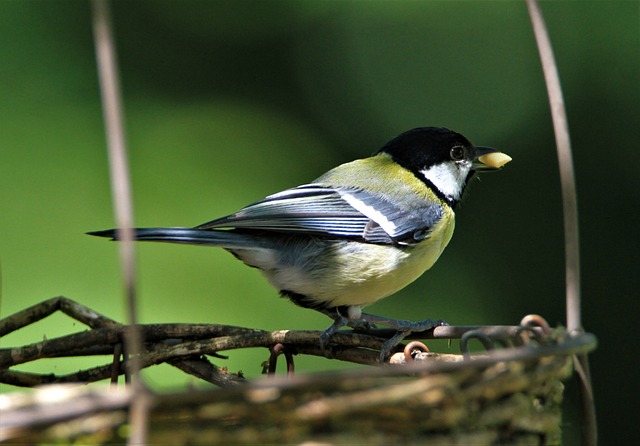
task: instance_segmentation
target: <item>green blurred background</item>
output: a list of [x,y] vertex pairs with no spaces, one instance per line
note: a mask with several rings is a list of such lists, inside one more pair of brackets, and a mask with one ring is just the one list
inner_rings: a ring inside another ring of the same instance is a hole
[[[336,164],[369,155],[397,133],[421,125],[445,126],[461,132],[477,144],[498,147],[515,158],[504,170],[474,183],[458,213],[457,232],[438,265],[411,286],[369,309],[375,313],[407,319],[442,318],[453,324],[514,324],[531,311],[543,315],[554,325],[564,323],[564,265],[561,204],[553,132],[539,61],[524,1],[488,2],[155,1],[115,1],[114,15],[125,104],[137,226],[190,226],[221,216],[276,191],[309,181]],[[1,311],[4,316],[56,295],[65,295],[117,320],[126,321],[115,245],[83,233],[113,226],[104,138],[88,5],[86,1],[4,1],[0,3],[0,246],[2,282]],[[640,21],[638,1],[543,2],[561,73],[573,142],[580,201],[584,326],[601,341],[591,360],[603,444],[634,444],[627,414],[634,412],[639,394],[631,341],[638,316],[638,215],[640,200],[636,178],[639,139]],[[212,322],[268,329],[325,329],[329,321],[322,315],[295,307],[278,296],[259,275],[221,250],[158,244],[137,245],[140,317],[143,322]],[[2,347],[49,338],[83,328],[65,317],[59,316],[2,339]],[[233,352],[224,365],[256,377],[266,351]],[[193,381],[168,367],[159,366],[146,374],[157,388],[180,388]],[[63,374],[91,365],[86,361],[46,361],[22,369]],[[566,425],[568,444],[576,442],[576,384],[569,382]],[[319,359],[299,359],[300,371],[336,368],[337,363]]]

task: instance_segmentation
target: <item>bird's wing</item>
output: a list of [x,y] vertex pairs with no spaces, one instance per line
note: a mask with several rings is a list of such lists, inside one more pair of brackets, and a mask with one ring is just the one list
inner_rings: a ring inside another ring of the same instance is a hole
[[372,243],[415,243],[427,237],[431,227],[439,221],[443,214],[443,208],[436,203],[409,210],[402,210],[392,202],[358,189],[340,188],[333,188],[320,184],[310,184],[280,192],[248,206],[233,214],[199,225],[196,229],[240,228],[284,232],[301,232],[340,237],[361,239]]

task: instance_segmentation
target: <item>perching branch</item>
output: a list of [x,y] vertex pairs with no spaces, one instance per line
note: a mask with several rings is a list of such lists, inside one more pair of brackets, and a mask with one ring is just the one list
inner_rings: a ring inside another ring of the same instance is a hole
[[[58,310],[87,325],[92,329],[20,346],[0,349],[0,376],[0,382],[20,386],[30,387],[44,384],[78,382],[93,382],[111,378],[112,382],[117,381],[117,377],[127,372],[128,355],[123,355],[121,350],[128,326],[119,323],[67,298],[57,297],[23,310],[0,321],[0,333],[6,334],[37,321]],[[280,343],[289,353],[324,356],[319,344],[320,331],[287,330],[269,331],[217,324],[143,324],[137,326],[144,346],[136,358],[142,368],[167,363],[199,378],[219,386],[231,385],[243,382],[245,378],[210,363],[204,356],[223,358],[219,353],[246,348],[271,348]],[[335,359],[365,365],[379,365],[379,352],[385,341],[394,335],[394,331],[381,329],[360,333],[349,330],[336,333],[332,338],[330,355]],[[411,338],[436,339],[470,338],[485,339],[505,345],[522,345],[528,342],[527,337],[541,337],[547,330],[540,327],[513,326],[467,327],[442,326],[425,332],[412,334]],[[41,359],[80,356],[112,355],[113,361],[65,375],[27,373],[9,369],[16,366]],[[458,361],[461,355],[443,355],[434,353],[429,355],[429,360]],[[407,352],[390,359],[391,363],[406,363]]]
[[[98,381],[126,373],[126,362],[120,363],[118,354],[115,362],[64,375],[27,373],[8,369],[12,367],[41,359],[78,356],[112,355],[122,344],[128,327],[104,316],[78,303],[63,297],[55,297],[0,320],[0,334],[5,335],[40,320],[56,311],[60,311],[94,329],[45,340],[22,346],[0,349],[0,374],[0,382],[20,386],[32,387],[43,384]],[[221,357],[219,352],[245,348],[259,347],[268,348],[279,343],[286,345],[298,353],[323,356],[318,343],[320,331],[293,331],[285,330],[270,332],[233,326],[210,324],[147,324],[137,326],[143,341],[143,349],[136,359],[143,368],[162,363],[167,363],[184,371],[214,384],[222,386],[244,382],[242,376],[228,372],[210,363],[202,355]],[[335,334],[334,341],[340,345],[332,350],[335,359],[362,364],[378,364],[379,349],[386,339],[370,335],[347,332]]]

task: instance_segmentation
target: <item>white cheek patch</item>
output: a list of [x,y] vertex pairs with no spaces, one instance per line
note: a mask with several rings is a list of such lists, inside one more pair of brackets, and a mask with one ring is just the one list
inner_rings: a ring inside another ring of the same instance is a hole
[[466,179],[471,167],[471,163],[460,164],[456,164],[452,162],[444,162],[420,171],[442,194],[451,199],[458,200],[460,198]]
[[395,234],[396,228],[396,224],[389,220],[388,220],[386,216],[371,206],[366,204],[352,195],[344,193],[340,195],[347,203],[367,217],[374,221],[388,234]]

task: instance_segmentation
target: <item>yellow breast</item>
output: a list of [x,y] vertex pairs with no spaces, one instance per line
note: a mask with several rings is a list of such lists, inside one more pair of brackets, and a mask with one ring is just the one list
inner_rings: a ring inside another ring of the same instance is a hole
[[345,259],[344,263],[327,276],[327,285],[315,290],[314,297],[333,306],[350,305],[369,305],[400,290],[418,278],[435,263],[451,239],[455,224],[454,214],[449,208],[439,224],[435,226],[428,238],[413,246],[371,245],[352,242],[339,246],[341,251],[336,257]]

